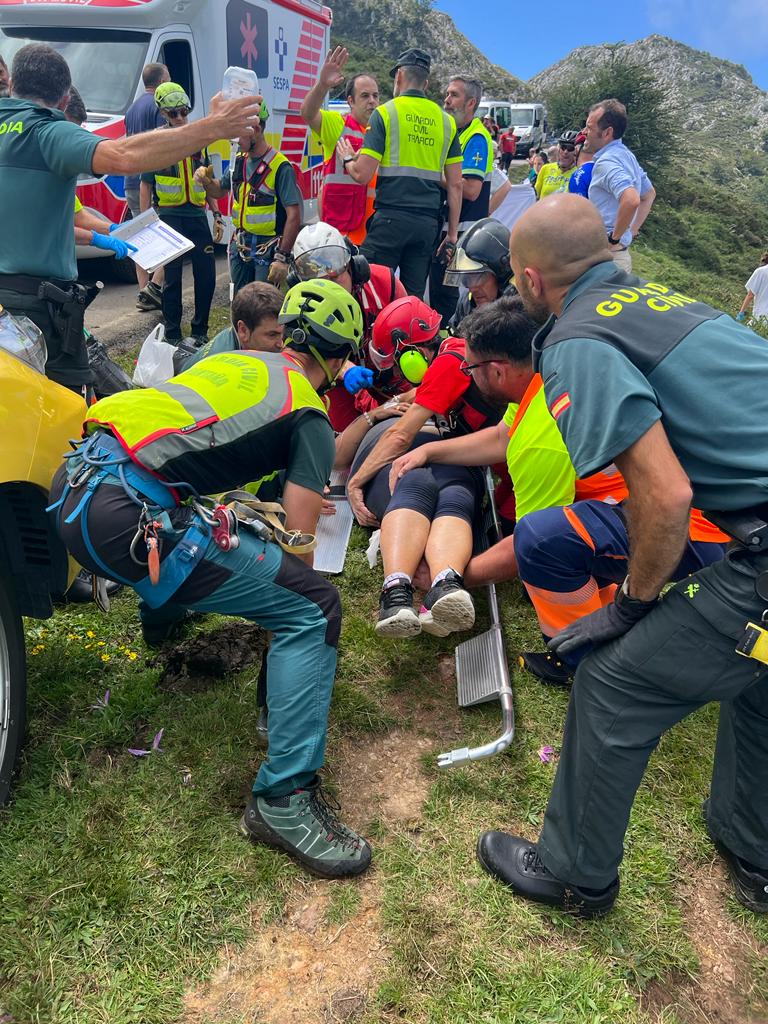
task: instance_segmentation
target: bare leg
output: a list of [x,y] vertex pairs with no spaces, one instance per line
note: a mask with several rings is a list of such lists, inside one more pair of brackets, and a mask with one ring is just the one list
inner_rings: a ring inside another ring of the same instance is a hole
[[472,550],[472,531],[468,522],[461,518],[450,516],[441,516],[432,523],[426,547],[425,556],[433,579],[440,572],[450,567],[458,573],[462,574],[471,556]]
[[413,576],[424,554],[430,533],[430,521],[420,513],[409,509],[396,509],[384,515],[381,528],[381,550],[385,577],[397,571],[405,573],[409,578]]

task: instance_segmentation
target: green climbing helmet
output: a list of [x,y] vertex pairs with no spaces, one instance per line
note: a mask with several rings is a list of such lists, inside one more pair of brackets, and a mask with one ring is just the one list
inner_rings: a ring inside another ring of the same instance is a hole
[[362,343],[363,327],[362,313],[358,302],[338,283],[329,279],[313,279],[296,285],[287,292],[279,318],[280,323],[289,326],[284,345],[313,350],[327,357],[343,357],[359,350]]
[[165,82],[158,86],[155,91],[154,96],[155,102],[160,110],[174,110],[185,107],[191,108],[190,100],[183,87],[173,82]]

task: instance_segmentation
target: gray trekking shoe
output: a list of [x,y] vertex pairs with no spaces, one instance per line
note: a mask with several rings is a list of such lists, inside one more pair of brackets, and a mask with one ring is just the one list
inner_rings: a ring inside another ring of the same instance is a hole
[[367,869],[371,860],[371,849],[368,843],[336,818],[339,807],[326,796],[319,782],[280,798],[254,796],[250,799],[240,823],[240,830],[244,836],[283,850],[303,864],[310,873],[323,878],[336,878],[359,875]]

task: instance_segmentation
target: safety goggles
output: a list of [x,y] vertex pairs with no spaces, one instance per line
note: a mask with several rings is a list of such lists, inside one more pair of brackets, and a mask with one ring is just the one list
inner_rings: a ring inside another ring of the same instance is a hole
[[485,278],[491,272],[486,269],[485,270],[468,272],[458,274],[458,284],[463,287],[470,290],[482,283]]
[[334,279],[347,269],[350,261],[350,253],[346,247],[338,246],[324,246],[304,253],[294,258],[293,263],[295,272],[301,281],[306,281],[321,278]]
[[472,278],[475,284],[479,283],[480,279],[489,272],[488,267],[467,255],[464,249],[459,245],[446,269],[443,283],[448,286],[460,286],[471,287],[463,278]]
[[163,110],[164,116],[171,120],[186,118],[190,112],[190,108],[185,106],[167,110]]

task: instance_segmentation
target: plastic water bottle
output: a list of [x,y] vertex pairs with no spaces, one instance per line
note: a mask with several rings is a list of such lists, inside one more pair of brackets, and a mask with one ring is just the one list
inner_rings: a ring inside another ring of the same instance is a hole
[[226,71],[223,78],[222,91],[224,98],[231,99],[260,94],[258,77],[252,70],[234,66],[229,66]]
[[47,350],[43,334],[37,326],[27,317],[18,318],[11,315],[0,304],[0,348],[26,363],[41,373],[44,373],[47,356]]

